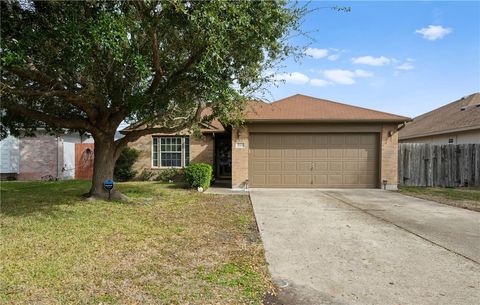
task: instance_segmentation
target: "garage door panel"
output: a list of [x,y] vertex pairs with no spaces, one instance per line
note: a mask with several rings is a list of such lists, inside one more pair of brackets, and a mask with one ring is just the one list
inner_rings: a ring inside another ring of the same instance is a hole
[[252,185],[265,186],[266,184],[266,175],[262,175],[254,174],[250,180],[252,181],[250,181]]
[[256,158],[261,158],[265,159],[267,156],[267,150],[262,148],[252,148],[251,151],[253,157]]
[[273,161],[268,161],[268,167],[267,167],[269,172],[282,172],[282,163],[281,161],[271,162]]
[[270,185],[281,185],[282,179],[282,175],[278,174],[271,174],[267,175],[267,184]]
[[328,158],[331,159],[342,159],[343,157],[343,149],[341,148],[332,148],[328,150]]
[[271,148],[272,147],[276,147],[274,146],[281,147],[282,147],[282,135],[277,135],[273,134],[268,138],[268,142]]
[[343,164],[343,171],[350,172],[358,172],[359,168],[359,163],[354,161],[344,161]]
[[330,139],[329,144],[336,145],[341,145],[345,144],[345,136],[343,135],[332,135],[328,138]]
[[296,149],[294,148],[290,148],[286,149],[283,149],[283,153],[282,157],[287,160],[289,159],[291,160],[296,158]]
[[297,167],[297,171],[302,172],[310,172],[312,167],[312,162],[297,161],[296,164],[297,164],[296,169]]
[[297,155],[296,153],[297,158],[307,158],[311,159],[313,156],[313,149],[305,148],[299,148],[301,149],[297,149]]
[[251,134],[251,140],[249,159],[249,167],[250,183],[252,187],[330,187],[335,188],[346,187],[350,188],[357,187],[376,187],[378,183],[378,134],[338,134]]
[[342,185],[343,183],[343,176],[340,174],[331,174],[327,176],[327,184],[330,186]]
[[371,134],[369,135],[361,135],[359,136],[360,144],[375,145],[377,141],[377,137],[375,135],[371,135]]
[[312,146],[313,142],[313,135],[297,135],[299,136],[295,137],[296,143],[297,145],[308,146]]
[[350,145],[358,145],[360,142],[360,140],[358,136],[356,135],[348,135],[346,136],[345,137],[345,144]]
[[327,145],[329,142],[329,135],[315,135],[314,138],[313,142],[316,147]]
[[297,162],[293,161],[284,161],[282,164],[282,168],[284,172],[295,172],[297,169]]
[[328,169],[328,162],[326,161],[319,161],[315,162],[314,163],[314,168],[313,166],[314,172],[326,172]]
[[299,185],[311,185],[312,183],[312,175],[310,174],[306,175],[298,175],[297,177],[297,181]]
[[313,176],[313,184],[316,185],[327,185],[328,183],[328,178],[327,180],[328,175],[324,174],[317,174]]
[[283,185],[286,186],[294,186],[298,184],[297,181],[297,175],[295,174],[286,174],[284,175],[283,176]]
[[327,159],[328,157],[328,149],[324,148],[315,148],[313,154],[314,158],[317,159]]
[[251,168],[253,172],[264,172],[266,171],[266,167],[267,163],[264,161],[254,161],[250,164],[252,164]]
[[343,150],[343,157],[349,159],[358,159],[359,155],[359,149],[357,148],[347,148]]
[[341,172],[342,170],[343,165],[342,161],[332,161],[328,163],[328,170],[330,171],[334,171]]
[[268,152],[267,154],[268,158],[274,158],[281,159],[282,157],[282,149],[280,148],[274,148],[266,151]]
[[348,185],[355,185],[359,184],[359,175],[357,174],[346,174],[348,175],[344,175],[344,177],[343,184]]

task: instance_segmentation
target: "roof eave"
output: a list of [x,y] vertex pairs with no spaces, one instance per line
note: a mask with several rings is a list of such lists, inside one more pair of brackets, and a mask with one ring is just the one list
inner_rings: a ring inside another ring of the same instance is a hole
[[476,126],[474,126],[463,128],[452,129],[437,131],[426,133],[403,136],[399,135],[399,139],[401,140],[418,138],[432,136],[446,134],[454,133],[459,132],[475,130],[480,129],[480,125]]

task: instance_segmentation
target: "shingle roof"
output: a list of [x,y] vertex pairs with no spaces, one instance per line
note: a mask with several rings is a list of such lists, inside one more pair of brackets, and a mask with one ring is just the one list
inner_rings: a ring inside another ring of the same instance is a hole
[[298,94],[272,103],[255,102],[251,102],[247,110],[246,117],[246,121],[303,121],[326,122],[400,122],[410,121],[410,118],[406,117],[364,108]]
[[452,132],[464,130],[480,128],[480,93],[475,93],[470,95],[414,118],[414,120],[406,125],[399,133],[399,138],[402,139],[412,138]]

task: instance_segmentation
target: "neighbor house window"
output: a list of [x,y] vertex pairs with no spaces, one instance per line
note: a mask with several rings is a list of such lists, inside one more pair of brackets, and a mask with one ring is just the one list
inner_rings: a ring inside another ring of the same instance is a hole
[[189,137],[153,137],[152,142],[152,167],[183,167],[189,164],[190,153],[189,152]]
[[449,144],[453,144],[454,143],[454,139],[452,138],[451,137],[448,141]]

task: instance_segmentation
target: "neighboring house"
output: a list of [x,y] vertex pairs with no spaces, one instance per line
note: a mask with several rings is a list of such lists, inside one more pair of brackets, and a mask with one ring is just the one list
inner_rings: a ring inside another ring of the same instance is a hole
[[480,93],[475,93],[451,103],[414,118],[412,122],[407,123],[405,127],[399,131],[399,142],[406,143],[454,144],[459,144],[480,143]]
[[39,131],[35,137],[25,137],[17,138],[10,136],[0,141],[0,155],[1,163],[0,172],[2,180],[23,180],[78,179],[90,179],[93,172],[93,138],[76,133],[66,134],[55,136]]
[[[144,136],[129,146],[140,150],[140,157],[134,168],[139,172],[143,170],[158,171],[167,168],[181,168],[192,162],[204,162],[213,165],[216,180],[229,180],[233,189],[239,189],[261,187],[376,188],[385,186],[390,189],[397,188],[397,127],[410,119],[405,117],[302,95],[296,95],[271,103],[255,101],[249,103],[245,114],[246,122],[244,126],[238,129],[226,128],[216,120],[202,130],[203,136],[198,138],[185,132],[174,134],[159,134]],[[128,128],[123,131],[128,134]]]

